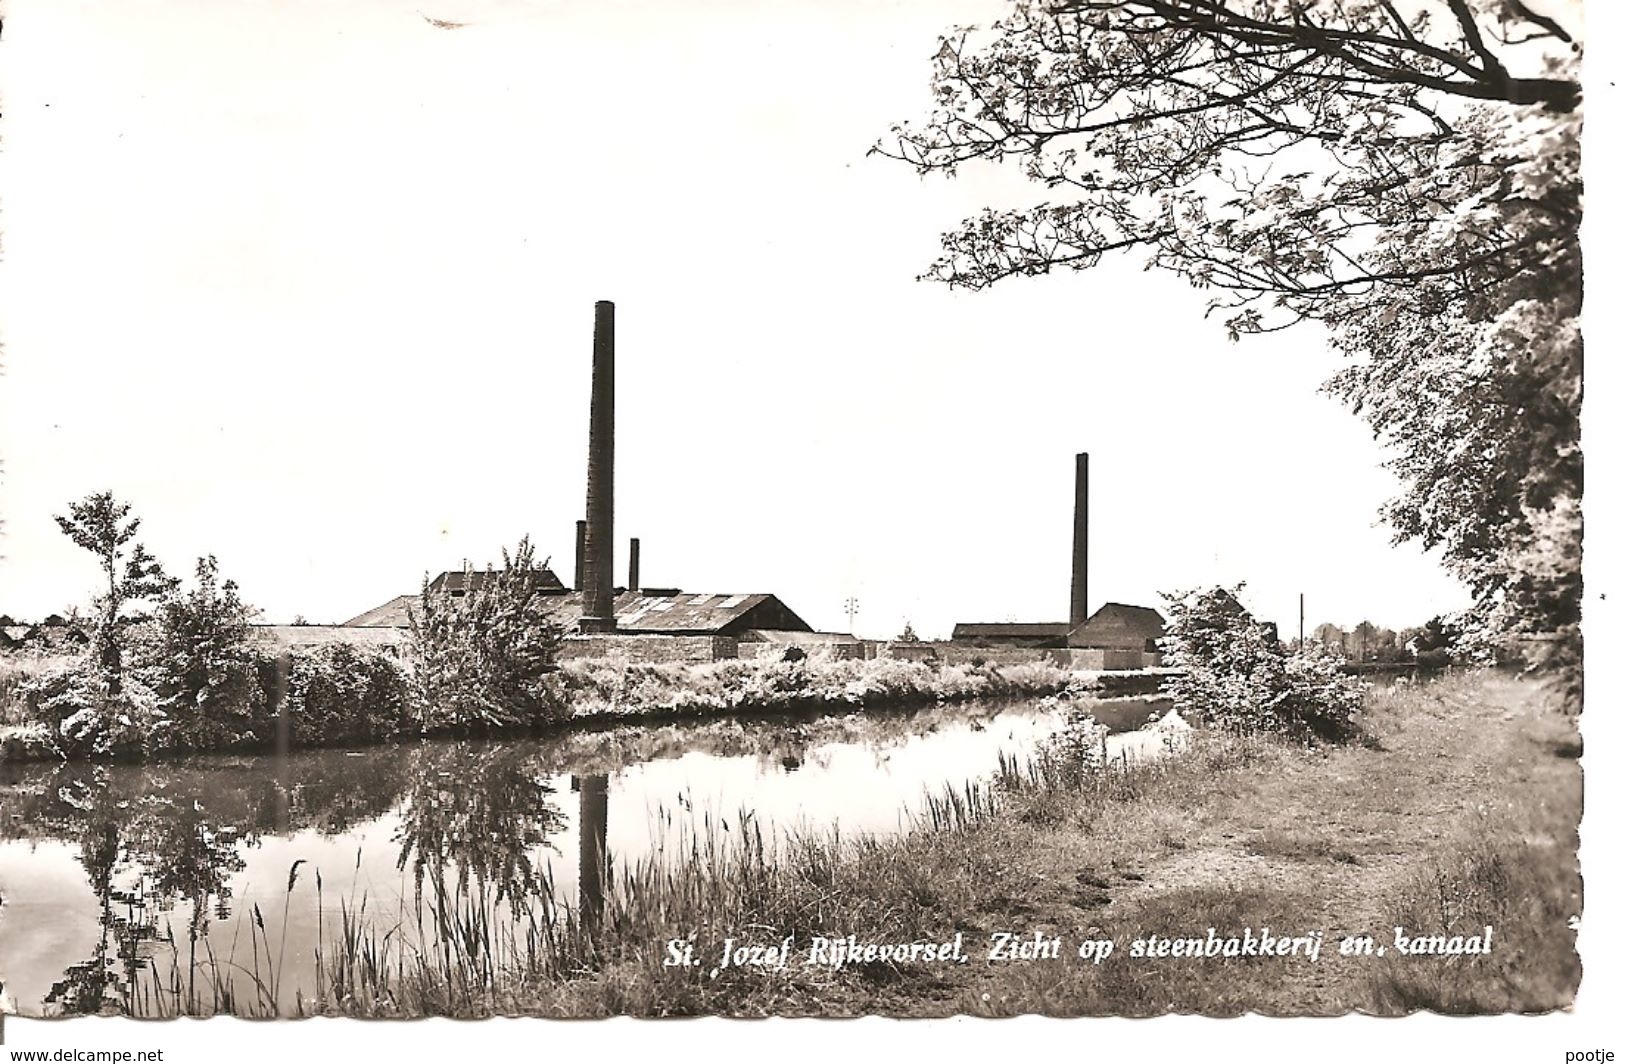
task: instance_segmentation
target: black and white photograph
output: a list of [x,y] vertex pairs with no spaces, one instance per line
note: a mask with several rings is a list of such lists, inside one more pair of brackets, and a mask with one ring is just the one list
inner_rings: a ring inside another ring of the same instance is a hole
[[[7,0],[0,56],[0,1039],[15,1060],[273,1059],[322,1038],[331,1053],[536,1053],[560,1030],[597,1047],[607,1018],[903,1018],[952,1039],[976,1018],[1055,1017],[1074,1041],[1116,1016],[1141,1040],[1198,1015],[1217,1039],[1269,1016],[1373,1025],[1387,1038],[1448,1035],[1499,1060],[1493,1016],[1527,1016],[1498,1050],[1566,1063],[1605,1060],[1602,926],[1618,927],[1603,871],[1608,753],[1591,727],[1619,693],[1584,657],[1608,657],[1607,505],[1585,497],[1584,462],[1608,436],[1582,375],[1584,335],[1611,313],[1597,133],[1581,136],[1589,99],[1618,93],[1590,64],[1580,0],[138,0]],[[729,1024],[724,1060],[765,1051]]]

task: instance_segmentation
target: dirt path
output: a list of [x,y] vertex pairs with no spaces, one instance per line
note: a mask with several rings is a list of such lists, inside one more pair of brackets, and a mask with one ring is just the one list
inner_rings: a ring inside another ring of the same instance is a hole
[[[1338,956],[1337,944],[1344,935],[1372,935],[1380,945],[1392,939],[1396,897],[1492,824],[1531,808],[1554,810],[1540,843],[1573,853],[1567,833],[1578,819],[1579,782],[1570,721],[1543,709],[1537,686],[1493,676],[1470,686],[1456,684],[1402,691],[1368,724],[1374,742],[1324,751],[1285,751],[1252,764],[1215,772],[1205,781],[1173,781],[1167,793],[1096,810],[1082,829],[1039,831],[1005,873],[1007,887],[970,921],[987,930],[1040,928],[1074,942],[1088,935],[1115,938],[1120,960],[1100,969],[1079,963],[977,964],[950,973],[934,997],[969,1011],[1198,1011],[1336,1014],[1371,1006],[1372,958]],[[1220,936],[1267,924],[1278,934],[1326,933],[1317,963],[1294,958],[1242,967],[1220,961],[1129,961],[1122,956],[1130,939],[1149,931],[1201,936],[1213,925]]]

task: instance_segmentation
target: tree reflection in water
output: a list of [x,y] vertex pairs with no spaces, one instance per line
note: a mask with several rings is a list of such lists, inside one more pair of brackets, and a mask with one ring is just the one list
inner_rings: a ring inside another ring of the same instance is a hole
[[563,826],[564,818],[554,801],[555,790],[535,763],[534,752],[505,744],[457,744],[419,749],[413,765],[405,809],[395,839],[400,848],[396,867],[412,869],[416,893],[421,903],[426,878],[437,895],[447,884],[448,873],[455,871],[455,890],[462,893],[472,887],[481,896],[494,889],[494,901],[513,901],[538,895],[545,885],[532,857]]
[[245,866],[238,852],[237,828],[215,824],[198,802],[150,795],[122,800],[110,785],[108,770],[99,767],[71,774],[59,773],[40,811],[55,834],[79,841],[79,858],[98,903],[99,936],[91,958],[69,967],[43,998],[46,1005],[63,1014],[126,1013],[132,1010],[137,974],[150,963],[150,945],[165,940],[173,943],[173,927],[159,928],[159,917],[181,900],[188,904],[187,937],[193,948],[208,926],[211,913],[223,918],[229,911],[230,889],[226,880]]

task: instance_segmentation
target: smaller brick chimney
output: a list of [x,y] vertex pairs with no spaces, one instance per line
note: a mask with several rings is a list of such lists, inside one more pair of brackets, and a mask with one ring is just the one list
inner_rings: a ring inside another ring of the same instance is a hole
[[1078,453],[1075,459],[1074,529],[1072,559],[1072,575],[1069,618],[1070,628],[1075,629],[1088,620],[1088,588],[1089,458],[1088,453]]

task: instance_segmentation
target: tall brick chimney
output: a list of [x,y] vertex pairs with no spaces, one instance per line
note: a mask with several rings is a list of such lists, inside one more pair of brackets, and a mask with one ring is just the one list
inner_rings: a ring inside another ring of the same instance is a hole
[[614,449],[614,303],[600,300],[595,305],[595,316],[586,500],[586,526],[582,580],[583,605],[579,628],[582,633],[612,632],[615,628],[613,593],[613,471]]
[[583,519],[578,519],[575,523],[575,552],[574,575],[572,588],[577,591],[582,591],[584,587],[585,543],[587,522]]
[[627,587],[629,591],[640,591],[640,539],[633,536],[630,540],[628,578]]
[[1071,596],[1069,619],[1070,628],[1075,629],[1088,619],[1088,516],[1089,488],[1088,453],[1076,454],[1074,529],[1073,542]]

